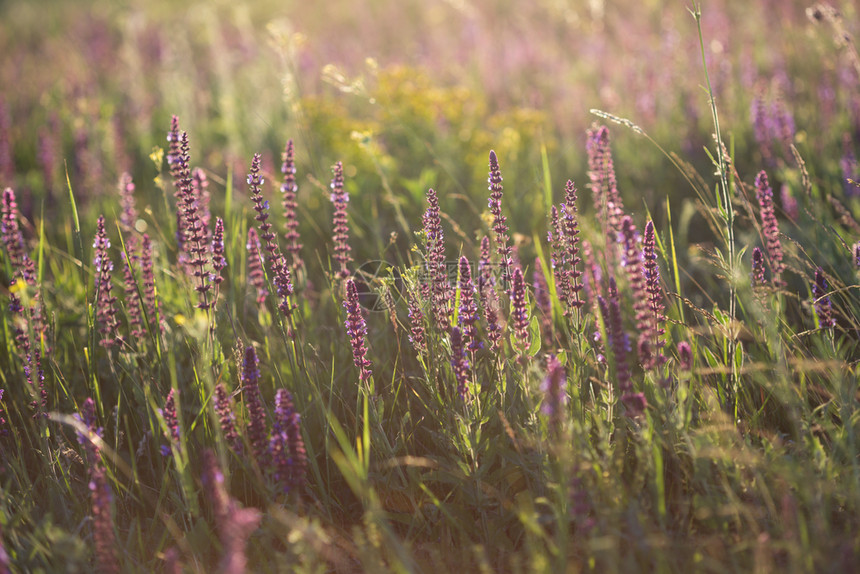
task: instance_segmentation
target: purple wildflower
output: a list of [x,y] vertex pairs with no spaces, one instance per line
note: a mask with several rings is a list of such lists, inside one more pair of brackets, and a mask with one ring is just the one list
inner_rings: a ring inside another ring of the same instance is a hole
[[640,364],[645,368],[650,368],[655,359],[652,347],[652,336],[648,305],[648,295],[646,291],[646,282],[641,265],[641,252],[638,246],[639,236],[630,216],[624,216],[621,223],[624,252],[622,263],[627,273],[633,300],[633,306],[639,335],[638,352]]
[[450,331],[451,358],[450,360],[457,384],[457,392],[461,399],[465,400],[467,392],[467,385],[469,377],[469,371],[470,367],[465,348],[462,334],[459,327],[453,326]]
[[344,188],[343,166],[339,160],[333,167],[333,177],[330,187],[332,191],[331,198],[334,208],[333,220],[334,260],[341,265],[337,275],[342,279],[348,278],[350,274],[347,265],[352,261],[351,250],[349,243],[349,229],[347,215],[347,205],[350,197]]
[[766,282],[764,264],[764,256],[762,250],[758,247],[754,247],[752,255],[752,265],[751,282],[753,287],[764,285]]
[[89,487],[91,494],[91,502],[93,538],[96,560],[98,564],[98,571],[104,573],[119,573],[120,569],[115,549],[116,541],[111,510],[112,500],[112,493],[107,480],[106,471],[102,463],[98,460],[91,469]]
[[564,366],[559,362],[555,355],[550,355],[547,361],[546,375],[542,384],[541,389],[545,396],[542,406],[542,410],[549,419],[549,426],[553,434],[558,434],[561,428],[563,409],[567,399],[565,392],[566,380],[566,375]]
[[460,294],[458,318],[458,322],[461,328],[464,342],[469,351],[475,351],[483,347],[482,343],[478,339],[477,320],[478,322],[478,309],[475,294],[476,290],[472,280],[471,271],[471,267],[468,260],[465,256],[461,256],[459,263],[459,284]]
[[576,189],[572,181],[568,180],[565,190],[565,202],[561,205],[559,226],[557,232],[561,245],[561,273],[565,278],[563,284],[565,290],[563,294],[566,307],[566,314],[570,314],[573,309],[578,309],[583,305],[579,293],[583,287],[579,280],[582,275],[579,266],[582,261],[579,255],[579,233],[576,204],[577,200],[577,194]]
[[[136,340],[141,339],[146,333],[143,324],[141,305],[142,303],[133,272],[132,264],[137,257],[134,255],[131,256],[132,263],[129,262],[129,257],[125,252],[121,252],[121,258],[123,265],[125,299],[131,337]],[[126,246],[129,250],[132,246],[127,243]]]
[[266,429],[266,424],[259,385],[260,373],[256,351],[251,345],[245,349],[241,380],[242,384],[242,390],[248,415],[248,419],[246,427],[247,435],[254,457],[262,467],[267,452]]
[[230,496],[224,484],[224,477],[214,453],[207,448],[203,454],[203,470],[201,480],[205,498],[212,508],[215,520],[215,526],[224,553],[217,571],[232,574],[246,572],[247,563],[246,548],[249,537],[258,528],[261,518],[261,512],[254,508],[241,508],[238,502]]
[[156,291],[153,265],[151,240],[148,234],[143,235],[141,258],[141,269],[143,289],[143,301],[146,311],[148,320],[152,325],[156,320],[156,309],[157,305],[156,298]]
[[232,401],[223,382],[219,382],[214,389],[214,406],[224,438],[232,450],[237,453],[242,453],[242,446],[236,428],[236,421]]
[[95,282],[96,292],[96,321],[100,326],[99,331],[102,335],[100,345],[109,348],[123,342],[119,334],[118,327],[116,303],[117,298],[112,295],[112,285],[111,276],[114,266],[108,253],[111,244],[106,233],[104,216],[100,215],[97,224],[97,231],[93,245],[95,253],[93,262],[96,276]]
[[693,364],[693,355],[691,347],[689,343],[685,341],[678,342],[677,348],[680,370],[688,372],[692,370]]
[[10,116],[7,103],[0,97],[0,184],[12,184],[15,173],[15,168],[13,160],[12,147],[10,135],[11,133],[11,125]]
[[859,241],[853,245],[853,263],[856,268],[860,269],[860,241]]
[[425,337],[424,317],[419,300],[412,291],[407,291],[408,311],[408,316],[410,320],[410,332],[409,339],[418,354],[423,354],[427,352]]
[[292,138],[287,143],[282,157],[283,161],[281,169],[283,176],[283,182],[280,188],[284,213],[286,230],[284,236],[287,242],[286,251],[290,254],[291,260],[290,267],[294,272],[305,265],[299,254],[303,246],[300,242],[299,225],[297,214],[298,205],[296,199],[298,188],[296,181],[295,153]]
[[529,317],[526,305],[526,290],[522,271],[520,267],[515,267],[513,272],[511,294],[511,319],[517,346],[522,354],[530,345],[528,327],[529,329]]
[[200,216],[198,203],[193,190],[193,180],[191,176],[188,136],[186,132],[181,132],[180,154],[178,162],[179,177],[178,182],[179,195],[178,202],[178,209],[182,216],[183,242],[183,250],[188,258],[187,264],[191,270],[191,274],[199,281],[194,290],[198,293],[199,301],[196,308],[207,310],[211,306],[208,296],[208,292],[211,288],[209,281],[209,275],[206,271],[208,246],[204,224]]
[[444,247],[444,236],[441,221],[440,209],[436,192],[432,188],[427,191],[428,207],[423,216],[423,221],[426,240],[426,262],[429,285],[425,283],[423,288],[425,296],[430,296],[432,317],[440,331],[447,331],[450,324],[450,286],[445,262]]
[[485,286],[491,286],[495,285],[495,280],[493,275],[490,251],[490,240],[488,236],[484,236],[481,241],[480,248],[480,256],[478,266],[478,289],[482,306],[484,305],[483,296],[483,290]]
[[760,86],[757,90],[751,106],[751,112],[753,127],[753,132],[755,139],[759,146],[764,162],[770,164],[773,158],[769,112],[765,98],[764,88]]
[[120,221],[121,228],[124,234],[131,236],[137,219],[137,213],[135,207],[135,201],[134,197],[135,185],[129,172],[123,172],[120,177],[118,186],[120,195],[120,204],[121,208]]
[[250,171],[247,177],[247,182],[251,190],[251,197],[254,204],[254,209],[256,212],[255,219],[258,223],[259,231],[259,237],[264,246],[267,253],[266,258],[270,265],[278,263],[273,256],[278,247],[275,241],[275,234],[272,230],[272,224],[268,222],[268,218],[269,202],[263,199],[261,188],[264,182],[264,178],[261,174],[261,155],[256,153],[253,157]]
[[502,327],[500,323],[500,304],[498,295],[495,289],[490,285],[485,285],[482,291],[484,304],[483,308],[486,324],[486,337],[490,344],[490,352],[497,353],[501,347]]
[[257,303],[261,305],[265,302],[266,297],[268,293],[265,282],[265,276],[262,264],[260,252],[261,246],[256,228],[249,227],[246,246],[248,257],[248,279],[251,285],[255,288],[257,293],[256,298]]
[[644,395],[633,393],[633,388],[630,370],[627,360],[627,355],[630,351],[630,345],[627,333],[624,331],[617,288],[614,277],[609,278],[609,293],[608,300],[600,306],[609,315],[604,317],[606,322],[607,334],[615,363],[615,374],[617,387],[621,396],[621,401],[625,404],[628,416],[633,417],[637,416],[643,412],[645,407],[645,400]]
[[272,265],[274,274],[273,281],[278,299],[278,308],[287,320],[289,325],[287,335],[292,338],[295,336],[291,323],[292,312],[296,307],[291,298],[294,292],[290,270],[282,254],[278,250],[275,254],[276,263]]
[[653,222],[649,220],[645,227],[642,256],[643,270],[643,276],[645,280],[646,305],[646,328],[640,330],[639,348],[643,349],[643,342],[647,340],[653,359],[646,364],[642,363],[646,368],[657,367],[666,361],[662,351],[664,343],[661,338],[665,333],[664,325],[666,318],[664,314],[663,295],[660,283],[659,268],[657,264],[655,232]]
[[211,244],[212,262],[214,273],[212,280],[216,285],[216,289],[223,281],[223,277],[222,272],[228,265],[225,255],[224,230],[224,224],[222,218],[218,217],[216,219],[212,242]]
[[508,234],[507,218],[502,214],[501,203],[503,189],[499,163],[495,153],[492,149],[489,153],[489,174],[488,179],[490,195],[488,205],[493,216],[493,229],[495,233],[495,239],[497,252],[500,258],[500,263],[502,270],[502,284],[510,287],[512,261],[511,248],[508,244],[509,239]]
[[355,364],[360,370],[360,381],[364,381],[370,378],[372,374],[370,361],[366,358],[367,352],[366,340],[367,336],[367,327],[362,313],[354,280],[350,279],[346,283],[346,299],[343,304],[347,313],[345,324],[353,351],[353,359]]
[[171,119],[171,126],[167,136],[168,146],[168,151],[166,155],[166,159],[171,176],[177,189],[176,192],[177,198],[179,193],[179,179],[181,176],[181,169],[180,160],[181,156],[180,133],[179,121],[177,116],[173,115]]
[[0,205],[0,236],[5,247],[13,272],[20,271],[26,250],[25,249],[23,235],[20,230],[18,220],[19,214],[14,191],[10,188],[6,188],[3,192],[2,202]]
[[270,442],[270,453],[275,474],[275,480],[281,485],[285,492],[301,488],[304,483],[307,464],[307,457],[304,444],[300,430],[300,415],[296,412],[291,394],[285,389],[278,389],[275,400],[274,422]]
[[611,153],[609,131],[605,126],[595,126],[587,131],[587,148],[590,185],[592,191],[597,215],[602,224],[605,233],[609,236],[617,235],[620,231],[621,219],[625,211],[618,191],[613,159]]
[[200,168],[194,168],[191,173],[192,179],[192,193],[197,206],[204,233],[208,238],[210,231],[211,213],[209,208],[211,197],[208,190],[209,184],[208,179],[204,170]]
[[761,170],[755,181],[757,198],[760,206],[762,222],[762,231],[766,241],[767,251],[772,273],[774,277],[774,283],[778,283],[778,277],[784,269],[783,261],[783,251],[780,243],[778,223],[774,212],[773,195],[765,172]]
[[782,207],[788,218],[793,221],[797,220],[799,216],[799,209],[797,200],[792,196],[788,184],[783,183],[780,194]]
[[820,266],[816,270],[812,289],[815,311],[818,318],[818,326],[822,329],[827,329],[835,326],[835,320],[833,316],[832,305],[830,298],[827,294],[828,286],[824,273]]
[[535,300],[540,313],[541,330],[544,338],[548,341],[553,340],[552,302],[550,297],[550,293],[547,281],[540,258],[536,257],[534,262],[533,279],[533,287]]
[[[161,410],[161,413],[166,425],[167,429],[166,437],[170,443],[179,448],[180,435],[178,414],[176,406],[176,397],[179,393],[177,389],[171,388],[165,399],[164,405]],[[163,456],[167,456],[171,453],[171,449],[170,445],[162,445],[161,452]]]
[[[34,410],[33,418],[42,417],[48,417],[47,408],[47,392],[45,388],[45,377],[41,362],[41,351],[39,345],[35,345],[33,353],[29,354],[24,369],[25,374],[28,384],[35,387],[34,394],[38,397],[32,401],[30,405]],[[33,373],[35,373],[35,382],[33,379]]]

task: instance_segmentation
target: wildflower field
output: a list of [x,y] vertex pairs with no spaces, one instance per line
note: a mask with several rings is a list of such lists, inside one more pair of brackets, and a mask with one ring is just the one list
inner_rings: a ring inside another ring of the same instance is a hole
[[860,58],[860,4],[847,0],[701,0],[535,0],[154,2],[13,0],[0,5],[0,572],[855,572],[860,570]]

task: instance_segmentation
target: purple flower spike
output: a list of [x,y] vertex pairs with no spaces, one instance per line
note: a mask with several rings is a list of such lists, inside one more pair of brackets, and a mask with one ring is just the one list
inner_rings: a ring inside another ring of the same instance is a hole
[[624,209],[617,186],[614,164],[610,147],[609,130],[604,126],[595,126],[587,132],[588,173],[590,181],[589,187],[592,191],[597,215],[606,233],[612,236],[620,233],[621,218],[623,217]]
[[812,289],[815,309],[818,320],[818,326],[822,329],[828,329],[835,327],[835,320],[833,316],[832,305],[830,298],[827,294],[828,290],[828,285],[822,269],[820,267],[816,269],[814,283]]
[[152,325],[156,320],[156,310],[157,306],[156,295],[156,290],[153,265],[151,240],[148,234],[143,235],[141,258],[141,270],[143,290],[143,300],[147,315],[148,320]]
[[99,330],[102,336],[100,342],[102,346],[109,348],[122,343],[122,339],[119,335],[116,304],[117,298],[111,294],[112,288],[111,274],[114,268],[108,252],[111,245],[106,233],[104,216],[100,216],[98,220],[96,237],[93,245],[95,252],[93,263],[95,268],[96,278],[96,321],[100,326]]
[[287,142],[283,156],[283,161],[281,169],[283,176],[283,182],[280,188],[284,213],[286,230],[284,236],[287,242],[286,251],[290,254],[291,260],[290,268],[295,271],[303,267],[304,263],[300,256],[300,252],[303,246],[300,242],[299,225],[297,214],[298,205],[296,200],[298,189],[296,181],[295,153],[292,138]]
[[[178,414],[176,408],[175,397],[178,393],[177,389],[171,388],[166,398],[161,412],[168,429],[168,440],[178,445],[180,438]],[[170,454],[171,450],[169,446],[162,446],[162,453],[165,457]]]
[[168,147],[168,151],[166,155],[167,164],[177,189],[177,197],[179,192],[179,188],[178,181],[181,176],[180,156],[181,158],[180,131],[178,116],[173,115],[171,121],[171,128],[167,135]]
[[549,426],[552,432],[556,435],[560,431],[564,407],[567,401],[567,397],[565,391],[567,380],[564,366],[558,360],[554,355],[550,355],[547,361],[547,368],[545,377],[541,387],[545,397],[542,406],[542,410],[549,419]]
[[259,233],[259,237],[265,249],[266,255],[266,259],[270,264],[274,264],[278,261],[273,257],[278,248],[275,242],[275,235],[272,229],[272,224],[268,222],[268,212],[269,206],[267,201],[264,201],[262,194],[262,187],[264,180],[261,174],[261,155],[256,153],[253,157],[251,167],[247,179],[251,192],[251,198],[254,204],[254,209],[256,212],[255,219],[258,223]]
[[500,263],[502,270],[502,284],[509,288],[511,280],[512,248],[508,244],[509,240],[506,219],[501,210],[501,202],[503,190],[501,173],[498,160],[495,153],[492,149],[489,154],[489,174],[488,179],[490,195],[488,205],[493,216],[493,229],[495,233],[495,239],[497,252],[500,258]]
[[215,527],[224,552],[217,571],[231,574],[245,572],[247,565],[246,547],[249,537],[258,527],[262,517],[260,511],[254,508],[241,508],[238,502],[230,496],[224,484],[224,475],[213,452],[207,449],[203,453],[203,465],[202,480],[204,496],[212,508],[215,519]]
[[206,270],[208,259],[208,243],[204,224],[199,212],[199,206],[194,191],[190,167],[189,143],[187,133],[183,131],[180,136],[180,154],[178,162],[179,175],[178,184],[179,195],[177,208],[181,217],[182,246],[181,250],[187,258],[186,262],[191,274],[198,280],[194,290],[198,293],[198,309],[207,310],[211,305],[209,301],[208,292],[211,288],[209,281],[209,274]]
[[780,243],[778,223],[774,212],[773,193],[770,187],[766,173],[762,170],[755,179],[756,194],[760,207],[762,222],[762,232],[766,240],[767,252],[775,284],[779,282],[778,277],[784,269],[783,261],[783,251]]
[[224,224],[221,218],[217,217],[211,246],[213,270],[214,270],[213,281],[216,286],[223,282],[223,277],[222,272],[228,265],[225,255],[224,230]]
[[459,263],[459,275],[460,303],[458,317],[458,321],[462,330],[464,343],[469,351],[475,351],[484,347],[478,339],[478,334],[477,323],[479,318],[477,303],[475,299],[475,287],[472,281],[471,272],[471,267],[468,260],[465,256],[461,256]]
[[124,171],[120,176],[119,183],[120,201],[121,209],[120,220],[121,228],[124,234],[130,234],[133,232],[135,223],[137,219],[137,213],[135,207],[135,201],[134,197],[135,185],[130,174]]
[[407,295],[408,305],[408,314],[410,321],[410,331],[409,340],[412,344],[414,348],[419,354],[423,354],[427,352],[425,337],[424,317],[419,300],[412,291],[408,291]]
[[89,489],[91,493],[91,499],[93,538],[96,560],[98,564],[98,571],[104,573],[120,573],[120,568],[116,553],[116,541],[111,510],[112,500],[112,493],[107,480],[106,470],[99,460],[91,470],[90,474]]
[[223,382],[219,382],[214,389],[214,403],[215,409],[224,438],[229,446],[235,453],[242,453],[242,445],[237,432],[234,408],[231,399]]
[[470,365],[466,353],[461,331],[459,327],[453,326],[450,332],[451,358],[451,364],[457,383],[457,391],[462,401],[465,400],[467,393],[467,385],[469,378],[469,371]]
[[20,230],[18,220],[19,214],[14,191],[10,187],[3,190],[2,204],[0,206],[0,236],[5,247],[7,255],[12,266],[13,272],[21,272],[26,250],[25,249],[23,235]]
[[252,449],[253,454],[259,465],[263,468],[267,453],[266,424],[259,384],[260,374],[256,352],[252,346],[248,346],[245,350],[241,377],[242,391],[248,415],[248,419],[246,427],[247,437]]
[[360,369],[360,380],[364,381],[370,378],[372,374],[370,361],[366,358],[367,352],[366,342],[367,334],[367,327],[362,313],[354,280],[350,279],[346,282],[346,299],[344,306],[347,312],[347,318],[345,324],[350,340],[353,351],[354,364]]
[[659,268],[657,264],[656,249],[656,241],[653,221],[649,221],[646,225],[644,235],[642,260],[645,283],[646,301],[646,328],[640,330],[640,349],[643,341],[647,341],[652,353],[653,360],[642,364],[648,368],[660,366],[665,362],[665,357],[662,352],[663,344],[662,337],[665,333],[665,320],[662,290],[660,284]]
[[257,303],[261,305],[265,302],[268,292],[265,282],[265,277],[260,252],[261,246],[257,232],[255,228],[251,227],[248,231],[246,247],[248,255],[248,279],[251,284],[255,288],[257,293],[256,298]]
[[855,268],[860,269],[860,241],[859,241],[853,245],[853,261]]
[[307,464],[307,458],[304,444],[300,430],[300,416],[295,410],[291,394],[285,389],[279,389],[276,395],[276,404],[274,414],[274,421],[270,443],[270,452],[276,480],[286,492],[299,489],[304,484]]
[[515,267],[513,273],[511,297],[511,319],[517,346],[522,354],[528,347],[530,343],[528,330],[529,324],[529,318],[528,311],[526,307],[526,290],[522,271],[519,267]]
[[426,240],[426,262],[427,282],[423,283],[422,287],[425,297],[429,297],[431,302],[431,312],[436,325],[440,331],[447,331],[450,325],[450,287],[445,260],[444,236],[441,221],[441,214],[436,192],[432,188],[427,191],[427,199],[428,207],[423,216],[423,221]]
[[689,343],[685,341],[678,342],[677,348],[680,370],[688,372],[692,370],[693,364],[693,356],[691,347]]
[[764,256],[762,250],[758,247],[754,247],[752,255],[752,269],[751,278],[752,286],[756,287],[764,285],[766,282],[764,264]]
[[579,267],[582,261],[579,255],[579,233],[576,204],[577,200],[577,194],[576,189],[572,181],[568,180],[565,190],[565,202],[561,204],[559,230],[561,237],[561,248],[562,252],[561,271],[565,277],[562,285],[564,300],[566,307],[566,314],[570,314],[574,309],[578,309],[584,304],[579,294],[583,287],[580,281],[582,273]]
[[330,185],[331,191],[331,200],[334,206],[333,223],[333,230],[334,250],[333,259],[341,266],[338,275],[342,279],[347,279],[350,275],[347,265],[352,261],[351,250],[349,243],[349,229],[347,215],[347,205],[349,201],[349,196],[344,187],[343,167],[341,162],[337,162],[333,168],[333,178]]
[[617,386],[622,402],[626,407],[626,414],[632,418],[643,413],[645,406],[645,399],[644,395],[633,393],[633,389],[630,368],[626,358],[631,349],[628,336],[624,330],[617,287],[614,277],[609,278],[609,294],[608,301],[601,305],[601,309],[605,312],[604,318],[606,322],[607,333],[615,362],[615,373]]

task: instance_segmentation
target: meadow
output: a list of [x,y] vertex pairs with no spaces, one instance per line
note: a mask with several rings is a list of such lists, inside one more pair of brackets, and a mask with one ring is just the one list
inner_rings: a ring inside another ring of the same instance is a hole
[[0,4],[0,572],[853,572],[860,568],[860,146],[860,6],[855,2],[777,1],[494,0],[274,2],[125,2],[44,0]]

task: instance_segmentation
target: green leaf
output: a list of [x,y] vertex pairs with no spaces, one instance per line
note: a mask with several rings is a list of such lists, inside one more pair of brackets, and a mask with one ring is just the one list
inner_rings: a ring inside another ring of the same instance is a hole
[[532,316],[529,327],[530,340],[531,342],[528,351],[529,356],[534,356],[541,350],[541,336],[540,325],[537,316]]

